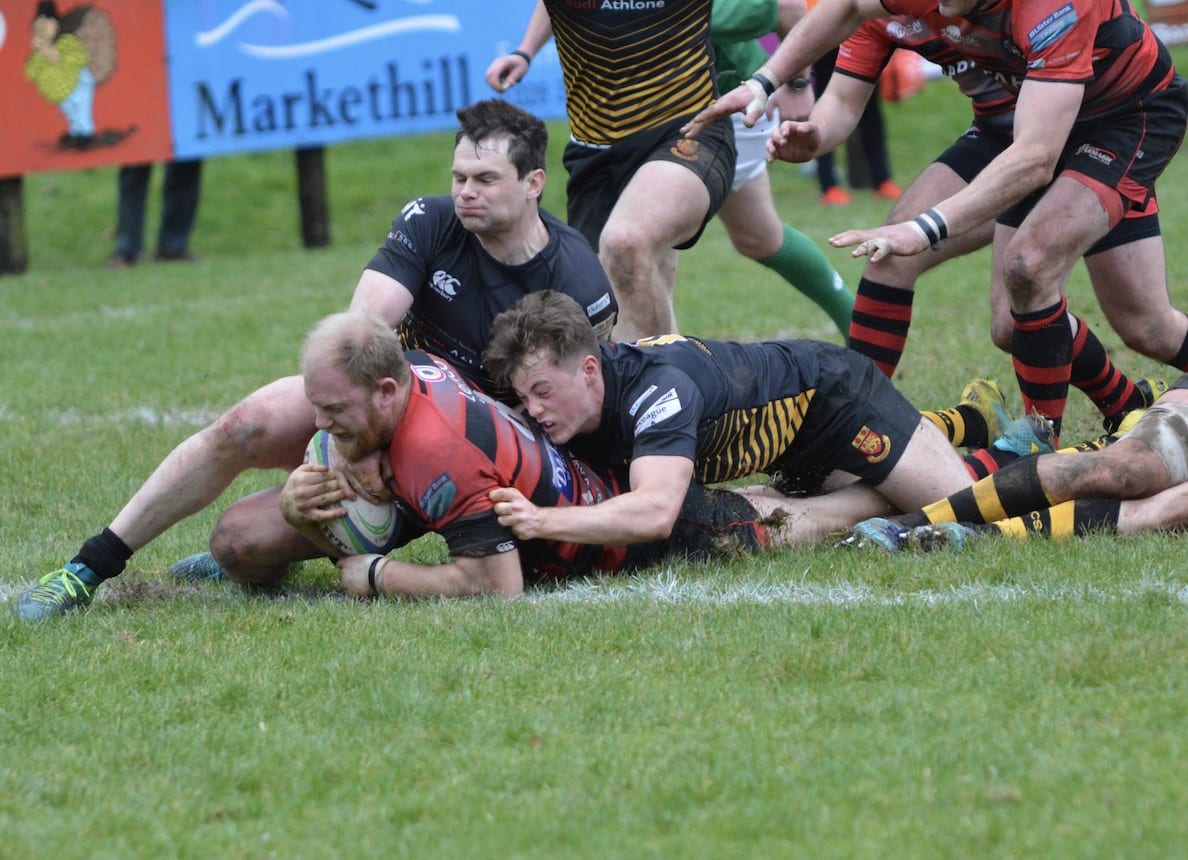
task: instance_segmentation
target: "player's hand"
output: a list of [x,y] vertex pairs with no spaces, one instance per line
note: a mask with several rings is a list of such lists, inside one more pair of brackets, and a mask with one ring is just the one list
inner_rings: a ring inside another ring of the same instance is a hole
[[769,119],[804,120],[808,117],[815,103],[815,98],[811,87],[806,87],[803,91],[796,92],[785,85],[777,88],[767,104],[766,114]]
[[494,504],[494,510],[501,525],[510,529],[518,539],[526,540],[542,537],[543,511],[532,503],[515,488],[500,488],[489,492],[489,498]]
[[928,249],[930,245],[913,222],[903,222],[865,230],[850,230],[834,235],[828,239],[830,245],[836,248],[855,247],[850,256],[855,258],[867,256],[872,264],[892,255],[901,256],[912,256]]
[[718,100],[695,115],[681,130],[682,135],[695,139],[709,124],[738,112],[745,112],[744,123],[750,128],[755,124],[766,109],[766,98],[758,98],[749,86],[744,83],[722,96]]
[[485,74],[485,81],[497,92],[505,92],[521,80],[527,72],[529,67],[528,62],[518,55],[508,54],[497,58],[490,64]]
[[780,160],[795,163],[808,162],[814,158],[821,141],[820,128],[816,123],[791,120],[785,120],[775,127],[766,144],[769,160]]
[[358,495],[374,504],[381,504],[390,500],[391,496],[385,480],[385,472],[390,473],[390,464],[386,450],[377,451],[357,461],[348,461],[340,457],[335,450],[330,457],[330,464],[345,484],[342,488],[346,498],[353,499]]
[[298,467],[291,473],[281,491],[278,502],[282,515],[287,522],[297,528],[328,521],[346,515],[346,510],[338,505],[345,497],[339,477],[325,465],[308,463]]

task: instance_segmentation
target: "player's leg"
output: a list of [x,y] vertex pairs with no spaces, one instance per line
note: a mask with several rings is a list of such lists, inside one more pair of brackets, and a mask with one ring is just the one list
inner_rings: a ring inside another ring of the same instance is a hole
[[690,240],[698,233],[709,214],[710,196],[705,186],[695,173],[671,161],[648,161],[638,169],[619,197],[601,233],[598,255],[613,285],[619,305],[619,317],[614,332],[615,339],[627,341],[677,331],[672,304],[673,284],[666,275],[665,260],[672,255],[674,247]]
[[1071,377],[1073,326],[1062,291],[1073,263],[1110,230],[1110,217],[1097,194],[1086,185],[1062,175],[1043,192],[1015,230],[1009,229],[1009,220],[996,231],[995,244],[1000,256],[1002,281],[1009,295],[1014,328],[1011,353],[1026,412],[1035,409],[1052,422],[1054,433],[1059,436]]
[[732,190],[717,213],[736,251],[774,271],[828,314],[844,337],[848,333],[853,297],[823,252],[809,237],[781,221],[776,209],[766,164],[766,142],[773,124],[764,117],[750,130],[736,113],[733,118],[738,156]]
[[816,543],[867,518],[889,516],[898,510],[883,496],[873,488],[860,483],[853,483],[833,491],[809,496],[784,496],[768,485],[758,485],[733,488],[732,492],[741,495],[754,507],[771,536],[773,546],[802,545]]
[[269,586],[278,584],[288,576],[292,564],[304,560],[326,557],[327,553],[315,545],[285,520],[281,514],[278,501],[282,487],[278,486],[258,492],[236,502],[225,510],[211,534],[210,547],[215,560],[228,577],[241,584]]
[[[903,354],[910,326],[916,281],[925,272],[946,260],[969,253],[988,244],[993,234],[993,224],[988,223],[945,241],[939,251],[909,256],[890,256],[879,262],[866,264],[858,285],[849,332],[849,347],[871,358],[887,377],[892,376]],[[893,208],[887,223],[909,220],[964,188],[968,184],[951,165],[939,161],[931,163],[904,192]]]
[[1132,350],[1182,370],[1188,370],[1188,316],[1173,306],[1168,295],[1163,240],[1158,234],[1085,257],[1098,301],[1111,326]]
[[301,462],[306,444],[315,431],[313,411],[306,398],[301,377],[288,377],[266,385],[238,403],[211,425],[176,446],[117,515],[109,527],[85,541],[76,555],[64,567],[45,576],[18,600],[17,613],[27,620],[40,620],[89,604],[98,584],[122,573],[130,556],[173,525],[211,504],[239,474],[250,468],[293,468]]

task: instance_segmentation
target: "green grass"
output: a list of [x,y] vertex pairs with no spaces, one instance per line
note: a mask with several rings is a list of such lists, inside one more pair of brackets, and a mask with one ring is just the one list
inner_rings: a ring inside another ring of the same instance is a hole
[[[355,280],[401,205],[413,195],[447,189],[450,137],[436,136],[341,146],[328,151],[334,247],[312,252],[299,248],[292,155],[281,153],[209,161],[193,266],[146,265],[121,273],[103,271],[114,207],[114,170],[27,177],[26,191],[33,261],[28,274],[3,279],[0,315],[0,638],[0,857],[242,857],[1173,857],[1185,839],[1188,587],[1177,537],[1095,538],[1065,545],[982,543],[961,554],[893,557],[823,548],[705,566],[682,565],[531,594],[525,600],[366,604],[339,599],[331,565],[308,563],[284,598],[248,597],[231,586],[181,586],[164,576],[170,562],[202,547],[222,503],[176,527],[136,556],[128,573],[104,588],[91,612],[35,627],[16,621],[7,605],[15,589],[58,565],[107,522],[169,449],[247,391],[294,368],[300,339],[313,320],[346,304]],[[1008,359],[988,344],[988,255],[985,251],[935,270],[922,284],[899,384],[921,406],[951,403],[968,377],[997,375],[1019,408]],[[681,262],[677,312],[685,330],[709,336],[837,338],[827,318],[765,269],[736,256],[716,222]],[[921,98],[887,108],[896,177],[905,182],[963,128],[967,109],[946,84],[933,84]],[[820,209],[813,182],[786,164],[772,170],[783,217],[820,241],[844,227],[879,223],[887,206],[860,192],[848,210]],[[1068,287],[1074,304],[1131,374],[1175,375],[1125,350],[1104,324],[1079,267]],[[1172,249],[1188,229],[1183,159],[1161,181],[1164,232]],[[561,127],[555,125],[548,207],[562,213]],[[1065,435],[1095,434],[1093,410],[1074,393]],[[1174,303],[1188,307],[1183,261],[1169,253]],[[242,477],[227,499],[274,482],[272,473]],[[861,265],[828,251],[852,285]],[[427,559],[441,551],[431,542],[414,550]]]

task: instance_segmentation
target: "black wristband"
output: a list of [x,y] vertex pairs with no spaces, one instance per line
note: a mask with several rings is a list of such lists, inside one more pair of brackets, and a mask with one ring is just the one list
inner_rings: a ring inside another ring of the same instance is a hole
[[798,76],[787,81],[786,86],[791,90],[798,93],[806,90],[810,85],[810,79],[803,76]]
[[939,243],[949,235],[947,220],[937,209],[931,208],[924,213],[914,219],[914,223],[923,231],[932,250],[939,250]]
[[376,596],[380,596],[380,591],[376,580],[379,565],[386,561],[386,556],[378,555],[370,564],[368,572],[368,580],[369,586]]
[[755,72],[750,78],[758,83],[769,98],[774,93],[776,86],[774,82],[765,75],[759,72]]
[[509,52],[509,56],[517,56],[522,58],[530,66],[532,59],[524,50],[517,49]]

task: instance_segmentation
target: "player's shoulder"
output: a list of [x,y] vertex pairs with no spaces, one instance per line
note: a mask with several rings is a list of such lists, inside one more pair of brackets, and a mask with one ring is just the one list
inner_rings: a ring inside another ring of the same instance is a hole
[[432,196],[421,196],[408,201],[402,208],[395,222],[411,229],[426,228],[438,230],[455,226],[464,230],[455,213],[452,199],[447,195],[434,195]]

